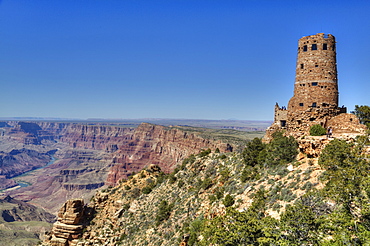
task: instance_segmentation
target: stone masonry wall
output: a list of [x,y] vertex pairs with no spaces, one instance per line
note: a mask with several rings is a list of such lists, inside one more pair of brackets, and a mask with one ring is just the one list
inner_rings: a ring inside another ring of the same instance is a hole
[[337,76],[336,55],[335,40],[334,36],[321,33],[318,34],[304,37],[299,40],[298,45],[298,53],[296,71],[296,77],[294,89],[294,95],[289,102],[288,106],[288,110],[292,112],[305,111],[312,107],[326,108],[327,107],[338,107],[338,93]]

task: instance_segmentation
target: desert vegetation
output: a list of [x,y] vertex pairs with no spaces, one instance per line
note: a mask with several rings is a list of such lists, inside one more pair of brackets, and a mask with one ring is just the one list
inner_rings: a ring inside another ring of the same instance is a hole
[[[108,242],[120,245],[177,245],[182,241],[183,235],[188,235],[188,245],[363,245],[370,240],[369,189],[369,162],[366,152],[369,136],[363,136],[352,142],[337,139],[330,142],[322,152],[320,158],[304,158],[297,162],[298,146],[297,141],[278,132],[270,143],[266,144],[258,138],[249,141],[241,152],[223,153],[206,149],[187,158],[170,174],[148,172],[144,170],[127,180],[123,180],[119,186],[106,190],[104,194],[108,194],[108,200],[95,203],[98,213],[87,228],[81,242],[90,242],[93,234],[98,231],[104,231],[105,235],[99,235],[101,243]],[[125,205],[119,217],[114,216],[117,201]],[[104,221],[103,215],[111,218],[109,227]],[[133,190],[126,187],[136,187],[136,195],[132,195]],[[102,194],[98,193],[96,202]]]

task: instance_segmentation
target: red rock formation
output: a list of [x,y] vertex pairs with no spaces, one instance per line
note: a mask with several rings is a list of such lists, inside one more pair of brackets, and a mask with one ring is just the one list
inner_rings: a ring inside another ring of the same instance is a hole
[[[54,141],[43,141],[43,144],[54,146],[55,142],[59,149],[55,154],[56,162],[37,172],[29,180],[32,185],[9,193],[18,198],[26,200],[52,211],[68,198],[79,197],[82,193],[86,194],[106,184],[115,185],[117,181],[128,176],[134,171],[138,171],[150,164],[158,164],[164,172],[169,172],[174,169],[175,165],[191,154],[197,154],[203,149],[218,149],[222,152],[232,151],[232,146],[217,140],[201,138],[197,133],[183,131],[176,127],[167,127],[143,123],[135,129],[118,126],[94,125],[88,125],[73,123],[63,123],[39,122],[40,130],[33,132],[40,139]],[[13,122],[11,126],[16,126],[17,122]]]
[[132,128],[126,128],[115,126],[90,126],[79,124],[74,124],[67,127],[64,133],[60,140],[63,142],[67,142],[71,147],[76,148],[81,148],[101,150],[107,150],[112,149],[112,145],[122,145],[127,141],[131,139],[134,129]]
[[131,141],[129,141],[116,152],[113,159],[113,165],[110,171],[107,181],[108,184],[116,184],[118,180],[125,178],[134,171],[138,171],[150,164],[157,164],[164,172],[169,172],[175,168],[176,163],[190,155],[198,153],[201,149],[214,149],[219,148],[221,152],[231,151],[232,149],[230,145],[217,141],[202,138],[192,133],[185,132],[176,128],[162,126],[143,123],[136,129]]
[[44,132],[51,132],[54,134],[59,134],[58,140],[66,143],[73,148],[103,150],[107,153],[113,153],[112,161],[113,165],[110,170],[109,175],[107,180],[107,184],[116,184],[118,180],[126,177],[134,171],[138,171],[149,164],[158,164],[166,173],[174,169],[175,164],[191,154],[198,153],[201,149],[205,149],[209,148],[214,149],[218,148],[223,152],[232,150],[231,146],[222,142],[209,139],[205,139],[193,133],[186,132],[173,127],[167,127],[144,123],[135,129],[117,126],[95,125],[88,125],[72,123],[39,123]]
[[81,234],[84,227],[83,221],[84,217],[85,208],[83,199],[70,199],[63,205],[58,214],[58,221],[54,225],[51,233],[50,245],[55,246],[63,246],[76,245],[77,241]]

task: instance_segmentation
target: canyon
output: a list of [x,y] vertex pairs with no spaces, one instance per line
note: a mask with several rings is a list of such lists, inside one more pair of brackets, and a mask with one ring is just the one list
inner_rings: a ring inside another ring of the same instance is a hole
[[[205,149],[217,149],[222,152],[231,152],[236,146],[235,142],[226,141],[224,137],[211,137],[198,128],[175,126],[165,126],[143,123],[136,127],[130,127],[117,125],[64,122],[29,122],[10,121],[1,123],[0,132],[0,178],[2,182],[1,191],[2,198],[8,195],[14,198],[42,208],[51,213],[55,214],[61,205],[68,199],[77,198],[90,199],[96,189],[106,186],[114,186],[118,184],[119,180],[127,178],[151,164],[157,165],[166,173],[173,171],[177,163],[192,154],[196,154]],[[27,184],[20,188],[18,183]],[[51,158],[56,159],[50,163]],[[243,136],[239,141],[244,141]]]
[[[45,232],[50,230],[53,220],[52,216],[56,216],[61,206],[69,199],[82,199],[87,203],[91,200],[96,191],[118,185],[121,181],[131,177],[145,168],[154,165],[166,173],[170,173],[187,157],[208,149],[225,153],[234,151],[244,145],[247,140],[264,134],[258,131],[248,132],[238,131],[228,126],[210,129],[188,126],[158,125],[147,123],[142,123],[138,125],[103,122],[84,122],[14,121],[0,122],[0,197],[4,202],[0,203],[0,210],[6,219],[0,222],[0,234],[4,236],[10,245],[33,245],[45,237]],[[16,201],[21,209],[10,209],[9,201]],[[67,223],[58,229],[63,234],[64,229],[72,226]],[[48,214],[48,218],[32,215],[36,210],[38,214]],[[27,212],[26,220],[22,219],[26,210]]]

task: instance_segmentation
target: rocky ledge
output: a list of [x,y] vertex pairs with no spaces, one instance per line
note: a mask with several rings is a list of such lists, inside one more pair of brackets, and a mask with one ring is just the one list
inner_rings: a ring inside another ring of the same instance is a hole
[[72,246],[77,245],[78,239],[81,235],[82,231],[85,226],[86,219],[88,218],[91,213],[91,209],[87,208],[84,204],[84,199],[70,199],[63,205],[58,214],[58,220],[54,225],[49,237],[45,241],[49,243],[46,245],[57,246]]

